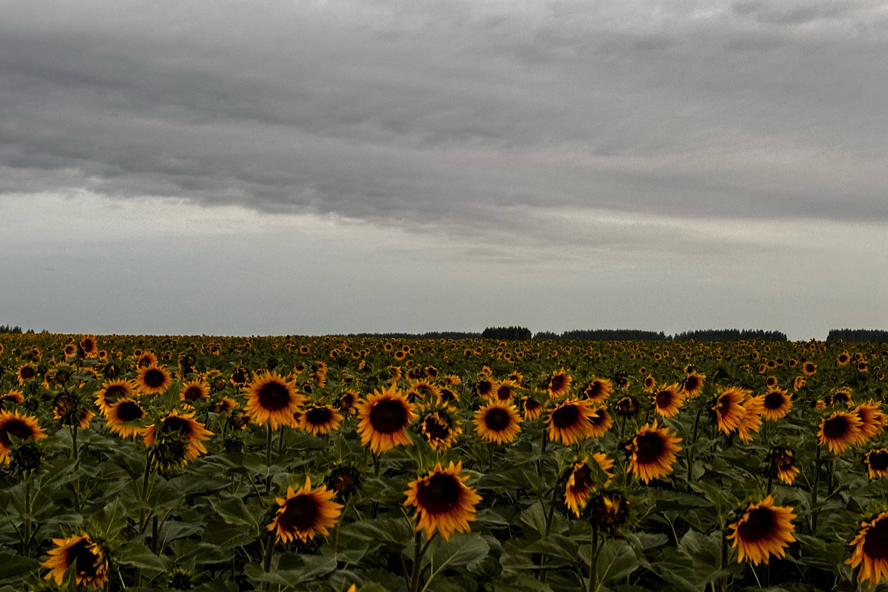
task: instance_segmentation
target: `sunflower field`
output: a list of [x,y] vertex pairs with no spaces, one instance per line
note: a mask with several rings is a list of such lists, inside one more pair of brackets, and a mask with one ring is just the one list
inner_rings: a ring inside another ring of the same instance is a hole
[[216,338],[211,337],[51,335],[0,335],[0,590],[130,590],[408,592],[557,592],[888,590],[888,443],[883,366],[888,367],[886,346],[837,342],[742,342],[737,343],[439,340],[321,337]]

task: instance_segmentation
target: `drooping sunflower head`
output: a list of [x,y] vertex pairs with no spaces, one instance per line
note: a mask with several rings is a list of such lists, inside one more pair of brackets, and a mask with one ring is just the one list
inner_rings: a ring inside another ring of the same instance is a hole
[[658,428],[656,419],[652,424],[647,424],[638,429],[633,439],[626,447],[629,452],[629,464],[626,471],[632,473],[646,484],[653,480],[667,475],[672,472],[676,457],[676,453],[682,449],[677,443],[682,441],[668,427]]
[[546,388],[551,398],[558,398],[565,395],[569,392],[573,379],[563,368],[553,373],[549,380]]
[[639,404],[636,398],[630,395],[625,395],[617,400],[614,406],[615,412],[619,415],[626,418],[634,417],[639,412]]
[[378,390],[368,396],[366,400],[358,403],[358,415],[360,419],[358,429],[362,445],[369,445],[372,451],[379,454],[397,445],[410,445],[410,439],[407,433],[407,429],[416,416],[414,412],[414,405],[408,402],[400,390],[393,384],[384,390]]
[[13,443],[12,436],[21,440],[37,440],[47,437],[39,425],[36,417],[28,415],[20,415],[18,411],[6,412],[8,411],[0,411],[0,462],[8,464],[10,460],[8,456],[14,444]]
[[297,393],[294,384],[294,379],[287,379],[274,372],[264,372],[255,375],[247,388],[245,411],[254,423],[263,425],[268,421],[272,430],[276,430],[279,426],[295,426],[294,415],[306,398]]
[[880,404],[871,400],[866,403],[858,405],[854,410],[857,414],[861,421],[860,431],[861,433],[861,442],[877,436],[883,432],[888,421],[885,414],[880,408]]
[[219,414],[228,414],[238,407],[237,401],[229,397],[221,397],[220,399],[214,400],[210,406],[210,411]]
[[579,517],[592,492],[602,486],[606,487],[611,481],[614,475],[608,471],[613,467],[614,461],[602,453],[598,452],[592,454],[595,465],[590,464],[588,456],[571,466],[565,484],[565,503],[574,514]]
[[88,534],[79,534],[68,538],[60,539],[53,539],[54,547],[49,550],[49,558],[40,564],[50,570],[45,579],[54,579],[57,585],[62,585],[65,574],[69,569],[73,569],[75,584],[97,589],[103,588],[108,579],[109,561],[109,552]]
[[726,434],[730,434],[738,428],[746,412],[742,402],[749,393],[747,390],[737,387],[730,387],[725,389],[715,397],[714,404],[711,408],[714,413],[719,429]]
[[680,392],[678,384],[672,384],[655,390],[652,395],[654,409],[657,414],[663,417],[672,417],[678,414],[680,409],[684,403],[684,397]]
[[788,415],[792,408],[792,395],[786,391],[778,388],[774,388],[765,393],[763,399],[763,417],[768,420],[778,420],[783,418]]
[[613,391],[613,383],[608,379],[596,378],[589,381],[585,386],[582,393],[583,397],[592,404],[597,404],[607,400]]
[[337,499],[344,500],[351,496],[361,485],[361,475],[357,467],[349,464],[343,464],[337,466],[332,469],[326,479],[326,484],[330,490],[334,492]]
[[792,534],[795,528],[791,521],[795,516],[791,507],[775,506],[772,498],[769,494],[763,501],[749,504],[740,514],[739,518],[728,526],[733,532],[727,535],[727,540],[733,540],[733,548],[738,549],[738,562],[748,561],[756,565],[762,562],[768,563],[771,555],[785,557],[785,548],[796,539]]
[[764,395],[750,396],[741,404],[744,410],[744,414],[740,420],[738,427],[738,434],[741,441],[747,443],[753,440],[752,432],[758,432],[762,424],[762,418],[764,407]]
[[600,438],[608,431],[613,424],[613,419],[609,413],[605,404],[591,409],[593,413],[589,418],[590,429],[589,432],[589,437],[594,438]]
[[0,405],[7,401],[13,404],[20,404],[24,402],[24,395],[22,391],[18,390],[9,390],[0,396]]
[[862,440],[860,431],[861,421],[856,413],[837,411],[821,420],[818,434],[820,447],[826,445],[832,453],[839,454]]
[[83,338],[80,342],[80,348],[86,358],[95,358],[98,354],[98,349],[95,337],[90,335]]
[[492,400],[488,404],[476,411],[473,422],[476,427],[476,432],[483,440],[497,444],[510,443],[514,441],[521,429],[520,424],[522,420],[513,404]]
[[55,395],[52,401],[52,410],[53,416],[62,426],[75,426],[81,429],[85,429],[89,427],[91,420],[95,417],[95,413],[86,407],[81,397],[76,392],[70,391],[63,391]]
[[305,484],[297,490],[288,486],[286,498],[276,498],[278,508],[272,522],[267,525],[267,529],[275,533],[277,542],[287,542],[298,539],[304,542],[319,534],[329,535],[329,528],[335,527],[344,505],[331,501],[337,493],[322,486],[312,490],[310,478],[306,476]]
[[852,391],[849,387],[843,387],[833,391],[830,395],[829,402],[830,406],[844,406],[849,407],[853,406]]
[[612,533],[629,521],[631,504],[629,499],[619,491],[606,491],[593,496],[589,502],[590,512],[590,521],[599,529]]
[[[207,451],[203,444],[213,433],[205,428],[202,423],[194,419],[195,412],[181,413],[176,409],[160,418],[156,424],[147,426],[143,433],[143,440],[147,447],[162,446],[167,442],[182,441],[185,445],[185,453],[181,460],[181,466],[189,460],[193,460]],[[178,448],[171,444],[171,449]]]
[[882,478],[888,476],[888,449],[884,448],[875,448],[868,451],[865,455],[864,460],[868,473],[870,479]]
[[15,475],[26,476],[32,475],[40,470],[44,464],[46,457],[41,441],[32,439],[28,439],[16,445],[13,445],[8,455],[10,467]]
[[869,582],[870,587],[878,585],[881,581],[884,574],[888,574],[888,512],[881,512],[870,520],[861,522],[861,526],[853,540],[848,545],[853,548],[852,555],[845,563],[849,565],[854,569],[861,565],[857,578],[858,583]]
[[452,460],[446,469],[438,462],[432,470],[408,484],[408,489],[405,493],[407,498],[403,505],[416,507],[414,518],[416,531],[424,529],[428,538],[437,530],[447,542],[454,532],[468,532],[470,528],[469,522],[475,520],[476,506],[481,500],[481,496],[476,493],[475,489],[465,485],[470,475],[463,475],[461,461],[455,465]]
[[146,414],[142,406],[136,400],[129,398],[121,398],[109,407],[106,417],[106,425],[113,432],[124,438],[137,435],[144,434],[145,426],[121,425],[140,420],[144,418]]
[[313,404],[302,410],[299,421],[299,428],[313,435],[323,435],[328,434],[337,429],[343,418],[331,405]]
[[793,451],[785,447],[779,447],[771,450],[770,455],[771,467],[780,481],[787,485],[791,485],[800,471],[796,465]]

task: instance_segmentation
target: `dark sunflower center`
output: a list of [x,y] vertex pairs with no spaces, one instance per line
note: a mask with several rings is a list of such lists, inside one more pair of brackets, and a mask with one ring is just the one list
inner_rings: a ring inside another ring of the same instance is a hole
[[509,427],[511,420],[509,413],[505,410],[500,408],[491,408],[484,416],[484,422],[487,429],[496,432],[502,431]]
[[163,372],[157,369],[150,369],[145,373],[144,378],[144,382],[148,387],[152,388],[157,388],[161,387],[164,383],[166,378]]
[[874,451],[868,455],[867,460],[870,468],[876,471],[883,471],[888,470],[888,450],[883,449]]
[[183,394],[184,399],[190,401],[195,401],[199,399],[203,396],[203,390],[196,386],[191,386],[186,389]]
[[591,476],[591,469],[588,464],[584,464],[582,467],[574,471],[574,484],[571,489],[574,491],[583,491],[595,486]]
[[426,418],[424,429],[425,432],[431,440],[444,440],[448,438],[450,434],[450,430],[449,426],[442,422],[435,416],[430,416]]
[[673,400],[673,395],[671,391],[667,390],[662,390],[657,393],[655,397],[655,403],[658,408],[663,409],[669,407]]
[[376,403],[370,411],[369,418],[371,426],[378,432],[385,434],[393,433],[405,427],[407,415],[407,411],[400,401],[392,400],[383,400]]
[[865,555],[874,559],[884,559],[888,558],[888,520],[884,519],[879,520],[870,528],[865,536],[863,550]]
[[121,386],[117,385],[113,385],[108,387],[105,391],[105,399],[115,400],[126,394],[126,390]]
[[353,407],[355,402],[354,395],[348,394],[343,395],[340,399],[340,406],[344,409],[349,409]]
[[607,420],[609,416],[603,407],[596,411],[593,415],[589,417],[589,422],[594,426],[598,426],[604,424]]
[[117,417],[122,422],[127,422],[139,419],[144,416],[144,411],[142,409],[136,402],[130,401],[125,401],[119,405],[117,409]]
[[66,557],[66,566],[76,565],[75,569],[76,573],[88,578],[96,577],[96,561],[98,557],[92,551],[88,549],[86,540],[81,540],[69,548]]
[[664,443],[660,435],[655,432],[650,432],[635,437],[636,446],[636,457],[638,465],[645,465],[657,462],[661,457],[664,447]]
[[284,384],[276,381],[272,381],[261,386],[258,393],[258,400],[261,407],[266,410],[271,411],[278,411],[288,406],[291,400],[290,393]]
[[500,386],[497,390],[497,399],[501,401],[506,401],[511,400],[512,396],[512,392],[510,388],[505,386]]
[[440,389],[441,399],[443,402],[447,402],[454,401],[456,398],[455,394],[449,389],[444,388]]
[[417,500],[421,508],[432,514],[441,514],[449,512],[459,504],[461,490],[459,481],[451,475],[445,474],[435,474],[426,481],[419,484],[417,490]]
[[718,413],[722,418],[728,415],[730,411],[732,406],[731,401],[731,397],[726,395],[722,395],[718,401]]
[[188,420],[182,418],[177,416],[169,417],[164,420],[161,430],[162,433],[167,434],[177,432],[186,438],[191,432],[191,425]]
[[476,387],[477,393],[481,396],[485,395],[491,391],[493,386],[491,382],[486,380],[482,380],[477,383]]
[[686,378],[683,385],[685,390],[689,391],[693,391],[699,388],[700,382],[699,378],[695,376],[691,376]]
[[579,410],[577,406],[572,404],[568,404],[561,407],[552,412],[552,422],[555,427],[562,429],[568,428],[574,426],[577,422],[580,416]]
[[603,386],[597,381],[590,384],[585,390],[587,397],[594,398],[598,397],[603,390]]
[[332,411],[326,407],[311,407],[305,414],[306,421],[311,425],[318,426],[327,424],[332,418]]
[[849,425],[847,417],[840,415],[833,418],[826,420],[823,427],[823,433],[828,439],[835,440],[843,438],[849,430]]
[[28,366],[21,369],[20,376],[24,379],[29,379],[33,378],[36,374],[36,370],[33,368]]
[[85,353],[88,353],[93,351],[95,347],[95,344],[90,340],[86,340],[80,344],[82,348]]
[[317,504],[313,497],[309,495],[302,494],[289,499],[286,502],[285,510],[279,519],[279,523],[287,530],[294,530],[305,531],[312,528],[319,513]]
[[764,405],[766,409],[773,410],[779,410],[783,406],[784,402],[784,398],[782,393],[774,391],[767,394],[764,399]]
[[20,439],[28,439],[33,437],[34,432],[27,424],[20,420],[14,419],[4,424],[0,429],[0,441],[5,447],[9,448],[12,444],[11,440],[9,436],[12,435]]
[[758,508],[750,511],[747,520],[738,526],[738,535],[742,541],[749,542],[755,542],[771,536],[774,525],[774,514],[769,508]]
[[550,381],[550,389],[556,392],[560,391],[564,386],[566,381],[565,376],[561,375],[554,375]]
[[529,398],[525,400],[524,406],[525,410],[530,411],[535,411],[543,405],[541,403],[532,398]]

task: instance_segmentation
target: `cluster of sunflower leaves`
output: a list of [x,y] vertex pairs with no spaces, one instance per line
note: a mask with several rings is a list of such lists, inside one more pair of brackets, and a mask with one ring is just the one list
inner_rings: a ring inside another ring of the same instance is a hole
[[882,369],[888,350],[873,344],[750,341],[737,343],[432,340],[326,337],[231,338],[176,336],[36,335],[0,335],[0,590],[288,590],[376,592],[716,591],[749,590],[794,591],[888,589],[888,450]]

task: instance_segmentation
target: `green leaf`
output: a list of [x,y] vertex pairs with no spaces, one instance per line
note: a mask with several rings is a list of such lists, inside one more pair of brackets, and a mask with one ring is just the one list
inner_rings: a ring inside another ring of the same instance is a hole
[[224,521],[232,525],[239,525],[249,527],[251,532],[258,536],[260,531],[258,522],[240,498],[228,498],[223,500],[210,499],[210,503],[213,508]]
[[634,551],[625,540],[606,540],[599,553],[597,564],[600,581],[605,582],[624,578],[634,572],[639,566],[638,560]]
[[119,560],[121,564],[147,570],[165,571],[167,568],[167,563],[160,557],[154,554],[143,544],[139,542],[133,542],[125,546],[120,553]]
[[8,583],[19,580],[26,576],[36,573],[39,568],[39,563],[34,559],[6,553],[0,553],[0,583]]
[[490,547],[480,534],[472,533],[454,534],[449,541],[445,541],[439,537],[434,540],[430,544],[423,561],[430,566],[431,572],[424,589],[428,589],[434,578],[445,569],[450,569],[481,561],[489,554]]
[[90,524],[95,530],[95,534],[99,535],[103,538],[112,539],[116,537],[126,524],[126,511],[124,507],[120,502],[119,498],[115,498],[115,500],[107,505],[101,510],[90,516],[89,520]]
[[579,557],[578,552],[578,546],[576,542],[569,538],[561,535],[550,535],[533,542],[524,548],[524,552],[532,554],[537,553],[547,556],[563,559],[571,564],[575,563]]

